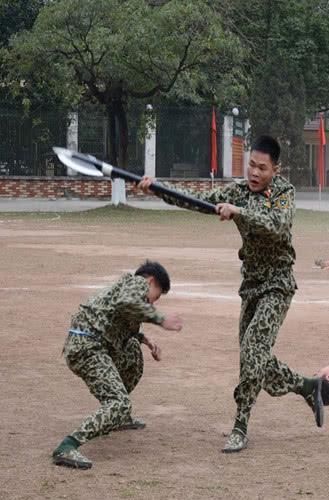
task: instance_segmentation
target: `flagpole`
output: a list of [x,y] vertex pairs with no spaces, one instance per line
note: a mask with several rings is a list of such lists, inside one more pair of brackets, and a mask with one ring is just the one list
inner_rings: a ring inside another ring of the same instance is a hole
[[322,191],[325,186],[325,180],[326,182],[325,175],[325,149],[326,139],[324,121],[323,115],[324,114],[320,113],[319,134],[319,148],[318,167],[319,189],[319,207],[320,209],[320,204],[322,200]]
[[210,136],[210,173],[212,190],[214,187],[214,178],[215,172],[217,173],[218,166],[218,162],[217,139],[217,129],[216,118],[215,106],[212,107],[211,121]]

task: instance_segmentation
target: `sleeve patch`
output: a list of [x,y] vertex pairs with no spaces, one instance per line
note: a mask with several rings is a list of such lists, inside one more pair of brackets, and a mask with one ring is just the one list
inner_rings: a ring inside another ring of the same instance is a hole
[[275,201],[275,208],[281,209],[285,209],[290,208],[291,204],[290,198],[285,194],[281,194]]

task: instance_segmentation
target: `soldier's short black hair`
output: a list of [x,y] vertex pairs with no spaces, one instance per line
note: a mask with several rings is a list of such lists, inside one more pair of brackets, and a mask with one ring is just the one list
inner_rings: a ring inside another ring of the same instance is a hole
[[170,280],[169,275],[165,268],[161,264],[157,262],[147,260],[136,270],[135,275],[138,276],[149,277],[151,276],[155,278],[161,289],[164,294],[170,290]]
[[268,135],[261,135],[252,143],[251,147],[251,151],[258,151],[269,155],[273,164],[277,165],[279,161],[281,150],[280,146],[277,140],[272,137]]

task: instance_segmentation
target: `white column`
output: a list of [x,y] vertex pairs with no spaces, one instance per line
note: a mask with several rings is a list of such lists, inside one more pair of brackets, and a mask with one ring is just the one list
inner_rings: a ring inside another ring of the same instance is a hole
[[[243,165],[244,177],[247,178],[247,169],[249,161],[250,153],[250,148],[246,149],[246,140],[244,144],[245,149],[244,152]],[[249,134],[250,126],[250,122],[247,118],[244,125],[245,135],[246,136],[250,135]]]
[[[144,170],[144,174],[151,177],[156,177],[156,124],[155,120],[147,127],[145,139],[145,153]],[[152,109],[149,104],[148,112]]]
[[126,204],[126,196],[125,179],[115,178],[112,182],[112,191],[111,202],[114,206],[118,206],[120,204]]
[[232,178],[232,149],[233,127],[233,116],[224,116],[223,135],[223,178]]
[[[68,115],[69,124],[67,130],[67,139],[66,137],[67,148],[74,151],[78,151],[78,114],[77,112],[73,112]],[[77,175],[77,172],[69,168],[67,168],[67,172],[68,176]]]

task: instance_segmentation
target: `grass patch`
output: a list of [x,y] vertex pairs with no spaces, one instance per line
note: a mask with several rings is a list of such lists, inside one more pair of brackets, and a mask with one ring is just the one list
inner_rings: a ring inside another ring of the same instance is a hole
[[170,224],[174,221],[181,222],[187,221],[188,222],[195,220],[195,217],[201,218],[210,222],[217,223],[216,217],[212,217],[202,214],[196,214],[191,211],[179,210],[156,210],[142,209],[125,206],[115,207],[110,205],[104,207],[78,212],[11,212],[2,212],[0,215],[0,220],[20,220],[43,221],[58,221],[71,222],[80,224],[99,223],[122,223],[135,225],[137,223],[143,223]]
[[[0,215],[0,220],[16,220],[60,222],[67,222],[76,223],[80,225],[93,223],[94,224],[107,224],[109,223],[130,225],[134,226],[139,223],[163,225],[179,224],[183,223],[190,224],[200,224],[212,227],[218,225],[219,221],[215,216],[207,215],[185,210],[156,210],[142,209],[125,206],[114,207],[110,205],[104,207],[78,212],[2,212]],[[318,212],[309,210],[299,209],[296,213],[294,224],[295,229],[320,230],[325,228],[329,228],[329,212]]]
[[299,209],[297,211],[295,220],[294,227],[299,229],[302,228],[307,228],[307,230],[317,230],[322,229],[327,227],[329,230],[329,212],[324,212]]
[[113,223],[122,223],[134,225],[139,222],[144,223],[170,224],[173,219],[177,222],[187,220],[191,220],[195,214],[186,211],[156,210],[141,209],[125,206],[120,207],[106,206],[95,209],[82,212],[68,213],[62,214],[64,220],[82,223],[86,222]]

